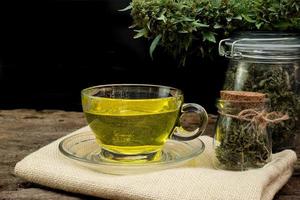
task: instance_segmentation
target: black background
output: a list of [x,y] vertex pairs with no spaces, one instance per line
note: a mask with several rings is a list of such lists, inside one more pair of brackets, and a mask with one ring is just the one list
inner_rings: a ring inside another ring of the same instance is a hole
[[182,89],[185,94],[185,101],[198,103],[204,106],[210,112],[215,112],[215,101],[222,86],[227,63],[223,58],[217,57],[213,60],[195,59],[185,67],[178,67],[176,62],[161,50],[157,49],[154,55],[154,60],[150,59],[148,50],[150,43],[145,39],[133,39],[134,32],[128,29],[132,22],[129,12],[119,12],[118,9],[122,9],[129,4],[130,0],[79,0],[73,1],[67,0],[53,1],[34,2],[1,1],[0,6],[1,29],[0,46],[0,109],[28,108],[41,109],[48,109],[81,110],[80,99],[80,89],[94,85],[116,83],[147,83],[173,86]]

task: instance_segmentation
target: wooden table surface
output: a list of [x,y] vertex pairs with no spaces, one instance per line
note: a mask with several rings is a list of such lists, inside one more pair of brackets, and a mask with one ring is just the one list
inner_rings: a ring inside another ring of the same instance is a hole
[[[35,151],[45,145],[87,124],[81,112],[69,112],[58,110],[46,110],[40,111],[20,109],[18,110],[0,110],[0,194],[0,199],[47,199],[45,200],[54,199],[70,200],[81,199],[97,199],[92,197],[56,190],[43,186],[29,182],[14,175],[13,172],[15,164],[27,155]],[[287,183],[277,194],[274,199],[277,200],[300,200],[300,177],[294,174]],[[206,133],[211,134],[214,128],[215,118],[211,117]]]

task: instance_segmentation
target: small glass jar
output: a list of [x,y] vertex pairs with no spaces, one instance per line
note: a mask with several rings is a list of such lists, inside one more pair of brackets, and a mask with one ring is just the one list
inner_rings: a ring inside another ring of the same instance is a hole
[[272,148],[271,136],[267,129],[267,123],[259,116],[267,111],[267,107],[266,101],[255,102],[251,101],[238,101],[218,100],[217,104],[219,115],[216,125],[214,141],[213,145],[215,150],[214,166],[219,169],[242,171],[255,168],[259,168],[263,166],[271,160]]
[[[277,152],[286,149],[294,149],[300,145],[300,93],[300,37],[297,33],[265,32],[244,32],[235,34],[230,38],[220,41],[219,46],[219,54],[230,59],[223,90],[228,90],[249,91],[266,93],[270,101],[270,105],[272,109],[289,115],[290,119],[281,123],[269,127],[272,134],[273,144],[273,152]],[[300,148],[297,152],[299,156]]]

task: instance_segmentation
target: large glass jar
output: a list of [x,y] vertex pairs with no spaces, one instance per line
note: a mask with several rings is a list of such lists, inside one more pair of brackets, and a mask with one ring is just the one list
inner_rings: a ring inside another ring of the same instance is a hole
[[219,45],[219,54],[228,57],[230,60],[223,89],[228,90],[234,90],[251,91],[267,93],[272,109],[276,111],[289,114],[290,119],[279,124],[269,127],[271,129],[273,142],[273,152],[277,152],[288,148],[295,149],[297,141],[300,140],[299,136],[300,122],[299,124],[300,110],[300,37],[295,33],[284,33],[245,32],[237,34],[230,38],[222,40]]

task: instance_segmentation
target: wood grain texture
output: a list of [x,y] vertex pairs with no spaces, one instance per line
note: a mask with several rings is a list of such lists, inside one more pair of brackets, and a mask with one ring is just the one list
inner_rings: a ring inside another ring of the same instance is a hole
[[[82,112],[69,112],[58,110],[44,110],[40,111],[23,109],[17,110],[0,110],[0,194],[0,200],[19,199],[37,199],[35,200],[44,199],[48,200],[53,199],[71,200],[88,199],[97,199],[93,197],[70,193],[50,188],[29,182],[14,175],[13,170],[16,163],[26,156],[49,143],[73,131],[87,125]],[[300,200],[300,177],[295,174],[273,199],[280,200]],[[216,120],[216,116],[210,115],[209,123],[205,134],[209,135],[213,135],[214,125]]]

